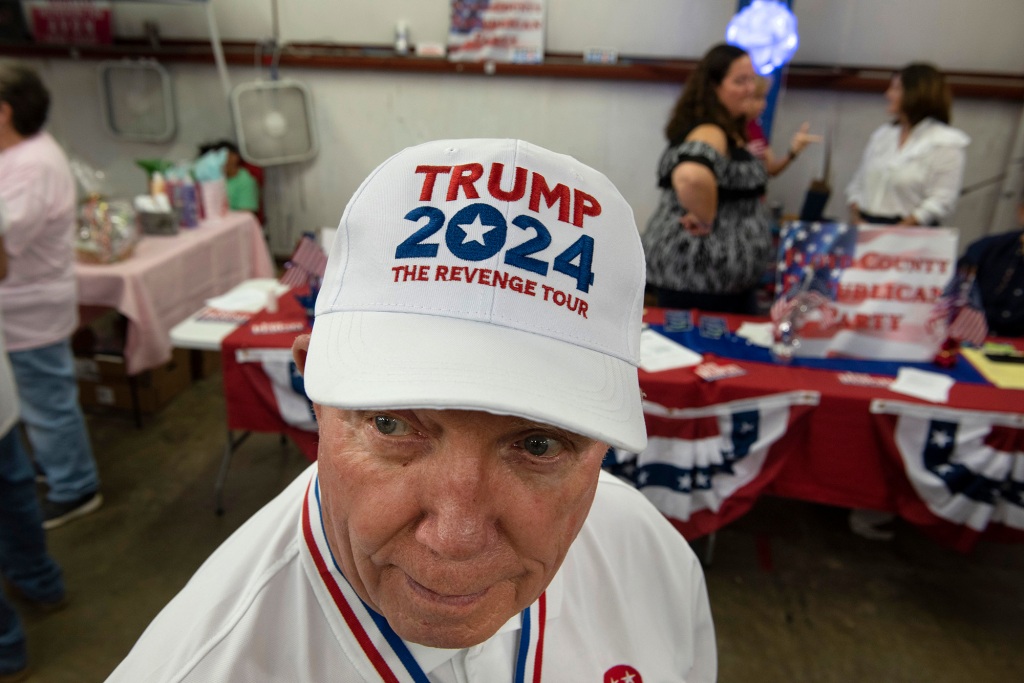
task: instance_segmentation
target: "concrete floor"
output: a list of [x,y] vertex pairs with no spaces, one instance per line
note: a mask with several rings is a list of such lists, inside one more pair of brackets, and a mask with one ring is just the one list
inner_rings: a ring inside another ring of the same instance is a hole
[[[763,499],[749,515],[718,533],[707,575],[718,640],[721,682],[798,683],[860,682],[997,683],[1023,679],[1018,660],[1024,640],[1024,546],[982,544],[969,557],[948,552],[904,525],[891,542],[870,542],[848,533],[843,510],[779,499]],[[167,600],[179,590],[209,553],[308,464],[293,444],[282,445],[275,435],[254,435],[238,452],[228,481],[225,516],[213,515],[213,485],[224,441],[223,404],[219,375],[197,382],[158,415],[147,418],[141,431],[125,414],[90,414],[89,425],[104,484],[105,505],[99,512],[48,533],[52,552],[64,568],[71,602],[64,611],[43,616],[22,606],[36,682],[85,683],[104,680]],[[696,550],[705,552],[706,541],[696,541]]]

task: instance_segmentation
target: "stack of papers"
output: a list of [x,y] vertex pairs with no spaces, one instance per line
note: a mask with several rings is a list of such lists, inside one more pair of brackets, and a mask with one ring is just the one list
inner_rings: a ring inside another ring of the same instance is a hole
[[234,311],[254,313],[259,311],[266,307],[270,298],[273,297],[275,304],[277,298],[287,291],[289,287],[273,280],[262,280],[245,283],[246,287],[237,287],[223,295],[206,300],[207,306],[224,311]]
[[677,368],[690,367],[698,364],[703,360],[703,356],[651,329],[645,329],[641,331],[640,350],[640,368],[647,372],[657,372]]

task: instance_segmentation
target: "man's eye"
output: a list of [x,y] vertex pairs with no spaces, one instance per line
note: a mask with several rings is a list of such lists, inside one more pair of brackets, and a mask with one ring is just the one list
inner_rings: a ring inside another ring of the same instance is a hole
[[391,436],[408,434],[410,430],[409,425],[405,422],[395,417],[388,415],[378,415],[374,417],[374,425],[378,432],[385,435]]
[[551,458],[560,453],[563,447],[562,443],[556,439],[542,435],[531,435],[522,440],[522,446],[525,451],[534,456]]

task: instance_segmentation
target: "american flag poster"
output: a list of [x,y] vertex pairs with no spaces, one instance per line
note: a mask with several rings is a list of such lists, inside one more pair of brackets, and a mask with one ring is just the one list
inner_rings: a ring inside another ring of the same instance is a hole
[[451,0],[451,19],[448,41],[448,57],[450,61],[484,62],[539,63],[543,61],[545,0],[504,1],[500,0]]
[[771,310],[776,323],[790,316],[799,340],[793,355],[808,357],[845,357],[903,361],[931,361],[947,336],[946,324],[935,324],[935,309],[955,271],[958,233],[957,229],[861,225],[840,223],[789,222],[781,232],[776,267],[777,299]]

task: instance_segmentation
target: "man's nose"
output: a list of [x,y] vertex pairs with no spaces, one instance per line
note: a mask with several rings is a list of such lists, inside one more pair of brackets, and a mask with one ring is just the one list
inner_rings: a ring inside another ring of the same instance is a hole
[[488,466],[487,459],[474,454],[447,454],[431,464],[432,469],[420,493],[425,514],[416,531],[417,540],[443,558],[455,561],[471,559],[486,550],[495,532],[494,505],[496,492],[492,484],[493,468]]

